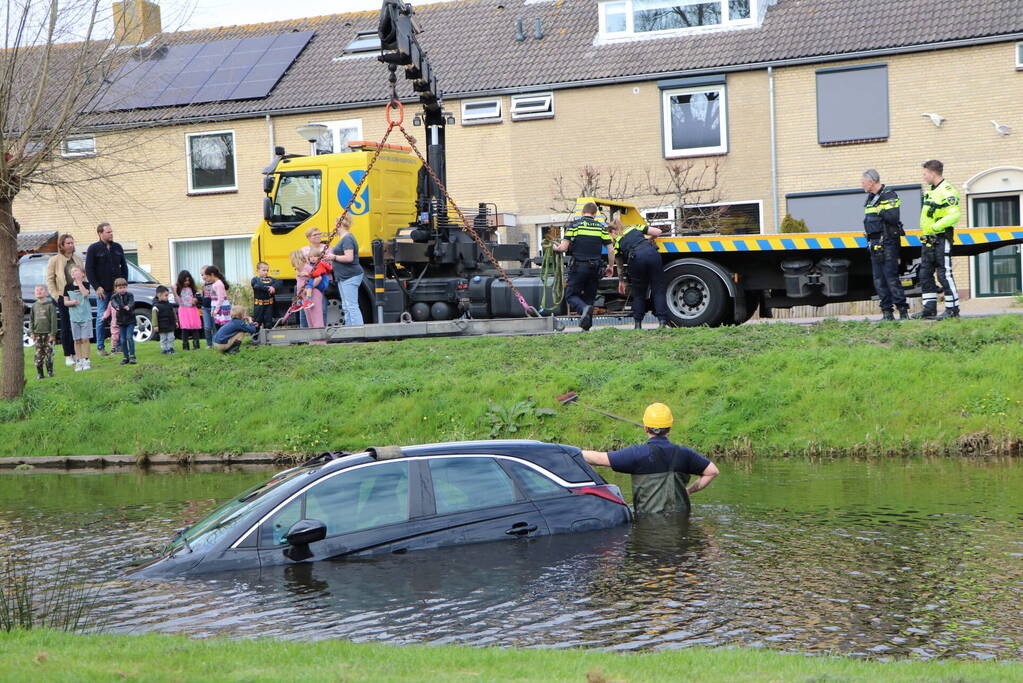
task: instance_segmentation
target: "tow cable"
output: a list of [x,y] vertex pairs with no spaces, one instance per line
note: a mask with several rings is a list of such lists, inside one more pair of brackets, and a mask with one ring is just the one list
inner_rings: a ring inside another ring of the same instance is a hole
[[542,245],[541,273],[542,291],[540,306],[542,311],[553,313],[563,301],[565,292],[564,265],[564,258],[562,253],[554,251],[555,242],[546,238]]

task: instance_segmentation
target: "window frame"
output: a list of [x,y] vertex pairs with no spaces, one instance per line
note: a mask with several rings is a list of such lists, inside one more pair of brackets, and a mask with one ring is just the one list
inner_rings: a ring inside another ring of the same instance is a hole
[[[466,100],[461,101],[461,119],[462,125],[472,125],[488,123],[498,123],[503,122],[503,102],[501,97],[489,98]],[[473,115],[467,112],[467,107],[471,105],[477,105],[479,104],[494,104],[496,107],[496,114],[490,115]]]
[[[362,118],[349,119],[326,121],[311,121],[312,124],[324,125],[330,130],[332,138],[332,154],[341,153],[346,153],[337,151],[340,146],[340,130],[347,128],[357,128],[357,133],[353,140],[360,141],[363,137],[363,131]],[[310,142],[310,156],[322,156],[322,154],[317,154],[316,142]]]
[[[510,105],[511,119],[514,121],[547,118],[552,118],[555,116],[554,103],[554,95],[553,91],[545,91],[547,92],[529,93],[525,93],[511,96],[511,107]],[[528,110],[524,112],[516,113],[516,106],[528,100],[546,100],[546,106],[541,110]]]
[[1023,70],[1023,41],[1015,43],[1015,63],[1016,70]]
[[[607,0],[599,2],[598,13],[599,36],[602,40],[611,41],[641,37],[659,37],[753,27],[756,25],[759,14],[759,3],[763,0],[749,0],[750,6],[749,18],[732,19],[730,15],[729,0],[694,0],[688,4],[705,4],[716,1],[721,7],[722,22],[718,24],[636,32],[635,28],[633,0]],[[625,30],[616,32],[607,32],[607,6],[625,3]]]
[[[354,38],[346,44],[343,50],[343,54],[348,55],[379,51],[382,49],[378,31],[373,30],[367,31],[357,31]],[[350,47],[362,39],[366,36],[375,36],[377,39],[375,44],[368,47],[359,47],[354,49]]]
[[[187,195],[189,196],[238,192],[237,153],[236,133],[232,128],[223,130],[205,131],[185,134]],[[231,156],[232,162],[233,185],[210,188],[194,188],[193,178],[191,139],[197,137],[205,137],[229,134],[231,138],[232,150]]]
[[[727,84],[717,84],[697,85],[685,87],[667,88],[661,90],[661,117],[662,151],[665,159],[727,155],[729,151],[728,106]],[[671,147],[671,114],[670,97],[677,95],[691,94],[711,91],[718,91],[720,98],[720,120],[721,144],[711,147],[691,148],[683,150],[676,150]]]
[[[60,150],[60,156],[66,158],[74,158],[93,157],[97,156],[96,136],[93,134],[79,134],[77,135],[70,135],[61,141]],[[90,138],[92,142],[92,147],[91,151],[83,152],[74,152],[68,151],[67,142],[75,140],[89,140]]]

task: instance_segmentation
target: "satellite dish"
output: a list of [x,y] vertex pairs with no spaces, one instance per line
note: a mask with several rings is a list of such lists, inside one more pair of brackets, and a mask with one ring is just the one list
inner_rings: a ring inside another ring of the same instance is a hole
[[328,126],[321,124],[306,124],[296,129],[300,136],[307,140],[311,143],[315,143],[323,134],[329,130]]

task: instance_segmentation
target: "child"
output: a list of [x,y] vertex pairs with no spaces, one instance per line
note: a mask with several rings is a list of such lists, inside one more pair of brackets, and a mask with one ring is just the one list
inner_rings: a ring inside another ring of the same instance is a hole
[[212,279],[207,273],[208,266],[202,266],[200,270],[200,278],[203,283],[201,297],[200,296],[202,316],[203,333],[206,340],[206,346],[208,350],[213,347],[213,335],[216,329],[213,319],[211,305],[212,307]]
[[266,262],[260,261],[257,265],[257,276],[252,278],[251,285],[253,292],[254,313],[253,320],[263,328],[269,329],[273,327],[273,311],[275,303],[275,293],[280,284],[278,280],[269,276],[270,267]]
[[156,299],[153,306],[153,313],[154,333],[159,332],[161,350],[161,354],[174,354],[174,331],[177,326],[174,308],[169,301],[169,289],[161,284],[156,290]]
[[34,287],[35,300],[30,311],[30,332],[35,344],[35,364],[37,371],[37,379],[44,379],[43,370],[45,364],[48,377],[53,378],[53,345],[56,341],[57,329],[56,307],[45,285],[38,285]]
[[75,372],[91,369],[90,352],[90,343],[94,326],[89,298],[90,285],[85,279],[85,274],[81,267],[75,265],[70,268],[71,278],[65,286],[63,300],[69,319],[70,334],[74,343],[76,360],[75,365]]
[[244,307],[236,306],[231,314],[231,319],[217,330],[214,337],[214,348],[223,353],[235,353],[239,351],[246,334],[256,334],[260,328],[246,314]]
[[120,345],[123,355],[120,365],[136,364],[135,351],[135,341],[133,336],[135,327],[134,296],[127,291],[127,281],[123,278],[116,278],[114,282],[114,294],[111,298],[111,304],[115,312],[116,318],[120,333]]
[[175,290],[178,306],[178,315],[182,338],[183,350],[189,350],[189,341],[191,338],[193,345],[193,350],[198,350],[202,331],[202,322],[199,307],[200,302],[198,290],[189,271],[183,270],[178,274]]
[[103,315],[103,320],[109,320],[111,348],[115,349],[115,350],[119,348],[119,328],[116,321],[116,313],[112,305],[108,302],[106,309]]
[[211,265],[205,267],[204,277],[210,285],[211,299],[211,312],[214,323],[217,328],[227,323],[231,318],[231,305],[227,293],[230,287],[217,267]]
[[302,309],[305,314],[308,326],[312,328],[324,326],[323,316],[325,299],[324,292],[329,283],[326,275],[313,275],[318,270],[329,269],[326,263],[320,264],[319,253],[312,253],[308,257],[299,249],[291,254],[291,261],[296,270],[296,293],[302,290],[304,299]]

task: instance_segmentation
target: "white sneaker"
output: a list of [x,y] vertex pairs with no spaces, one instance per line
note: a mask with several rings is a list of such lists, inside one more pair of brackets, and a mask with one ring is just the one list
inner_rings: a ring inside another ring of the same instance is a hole
[[91,370],[91,359],[87,358],[83,360],[83,370]]
[[77,360],[73,357],[65,357],[65,365],[68,367],[74,366],[77,364]]
[[74,371],[77,372],[81,371],[85,369],[84,364],[84,360],[79,360],[74,363]]

